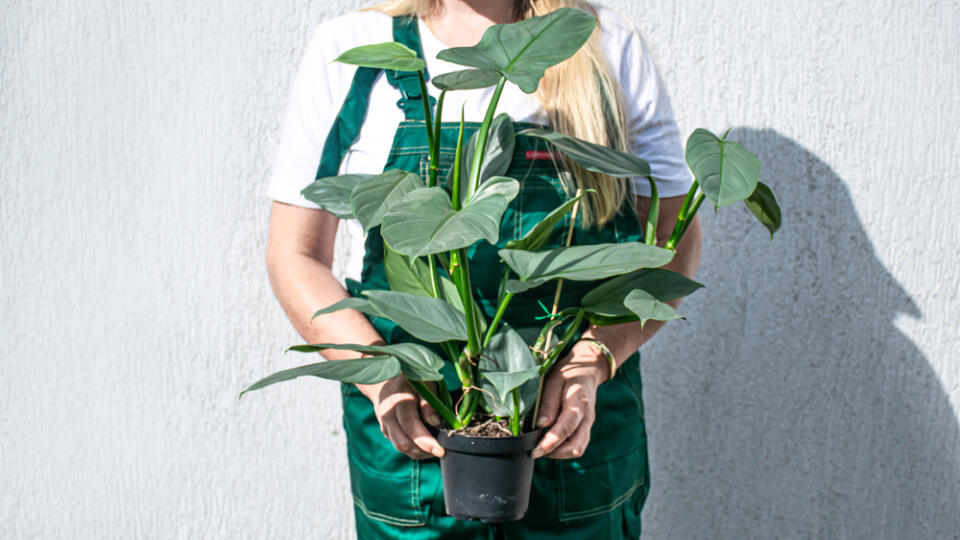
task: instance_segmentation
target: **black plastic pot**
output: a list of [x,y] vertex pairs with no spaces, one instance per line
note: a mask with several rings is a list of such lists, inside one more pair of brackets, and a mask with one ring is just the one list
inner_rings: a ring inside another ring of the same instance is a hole
[[523,517],[528,507],[534,461],[530,453],[539,440],[542,430],[538,429],[515,437],[495,438],[466,436],[441,430],[437,436],[438,443],[445,449],[445,455],[440,460],[444,490],[444,497],[447,513],[455,518],[463,520],[477,520],[487,523],[495,523],[519,520]]

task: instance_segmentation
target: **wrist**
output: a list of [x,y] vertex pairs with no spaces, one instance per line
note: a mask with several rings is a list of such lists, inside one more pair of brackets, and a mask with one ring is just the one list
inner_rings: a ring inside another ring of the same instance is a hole
[[615,372],[615,365],[611,363],[610,359],[603,350],[586,337],[574,344],[568,364],[564,367],[565,371],[577,370],[570,375],[588,375],[593,379],[597,386],[609,380]]
[[612,351],[604,342],[596,338],[588,336],[581,337],[580,343],[585,344],[592,354],[598,367],[598,372],[602,375],[598,382],[601,384],[614,378],[618,365],[615,354]]

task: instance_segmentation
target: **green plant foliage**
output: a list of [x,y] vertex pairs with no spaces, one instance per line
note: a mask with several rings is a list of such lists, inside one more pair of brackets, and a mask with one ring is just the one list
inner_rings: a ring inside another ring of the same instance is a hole
[[500,221],[506,208],[519,192],[519,183],[513,179],[502,177],[494,177],[485,182],[466,205],[458,211],[453,209],[449,195],[439,187],[433,187],[414,190],[393,206],[384,216],[381,232],[386,243],[398,253],[414,257],[465,248],[484,238],[492,244],[498,242]]
[[319,310],[313,314],[313,318],[330,313],[346,309],[353,309],[372,316],[382,316],[374,307],[370,305],[369,301],[362,298],[350,297],[342,300],[324,309]]
[[547,140],[568,157],[572,159],[587,170],[601,173],[620,178],[624,178],[650,175],[650,167],[646,161],[633,155],[609,148],[553,131],[536,128],[521,130],[518,134],[537,137]]
[[505,248],[512,249],[530,251],[538,251],[546,244],[555,226],[571,211],[578,200],[590,193],[596,192],[590,189],[569,200],[554,210],[538,223],[520,239],[512,240],[506,243]]
[[248,392],[303,376],[313,376],[347,383],[366,384],[371,384],[379,382],[395,377],[401,373],[401,365],[397,359],[389,356],[375,356],[348,360],[328,361],[306,365],[277,372],[256,382],[241,392],[240,397]]
[[357,184],[352,191],[350,197],[350,202],[353,213],[366,231],[380,225],[384,214],[391,206],[400,200],[408,193],[424,186],[424,181],[417,175],[400,170],[390,170],[378,175],[373,176]]
[[550,280],[559,278],[577,281],[585,281],[603,279],[629,272],[642,268],[656,268],[668,263],[673,257],[673,252],[651,245],[636,243],[630,244],[600,244],[560,248],[538,252],[504,249],[499,250],[500,257],[517,273],[519,280],[508,280],[506,288],[508,292],[517,293],[537,286]]
[[443,300],[431,297],[401,292],[373,290],[363,292],[375,310],[396,323],[413,336],[423,341],[437,343],[453,340],[467,341],[467,332],[462,313]]
[[574,8],[562,8],[543,16],[532,17],[516,23],[494,25],[486,30],[479,43],[471,47],[458,47],[441,51],[438,55],[439,59],[457,64],[500,73],[527,94],[535,92],[546,69],[569,58],[586,42],[596,25],[596,19],[588,12]]
[[[490,178],[503,175],[508,170],[511,163],[516,140],[513,123],[506,113],[496,116],[492,121],[489,135],[486,142],[486,149],[481,166],[479,181],[483,183]],[[473,159],[480,131],[476,131],[464,146],[461,158],[461,171],[468,171]],[[461,205],[466,203],[466,190],[461,190]],[[451,168],[449,177],[453,175],[455,169]]]
[[656,298],[648,292],[638,289],[630,292],[625,298],[624,303],[639,319],[642,327],[649,320],[668,321],[683,318],[668,304]]
[[761,168],[760,160],[738,143],[723,140],[706,129],[698,128],[689,136],[686,147],[686,161],[697,180],[706,198],[718,208],[746,199],[753,194],[757,186]]
[[781,211],[775,197],[770,188],[761,182],[758,182],[756,189],[751,196],[744,200],[745,205],[761,224],[763,224],[768,230],[772,240],[774,233],[781,227]]
[[505,323],[490,341],[479,361],[478,366],[485,379],[482,387],[485,404],[492,413],[504,416],[513,414],[513,390],[518,388],[520,410],[522,415],[532,406],[536,396],[537,387],[536,382],[539,372],[539,367],[529,347],[519,333]]
[[351,174],[317,179],[300,192],[308,200],[341,219],[353,219],[353,211],[350,205],[350,195],[355,186],[361,182],[374,176],[369,174]]
[[432,381],[441,380],[442,376],[439,372],[443,365],[443,360],[427,347],[414,343],[398,343],[387,345],[321,344],[292,345],[289,350],[306,353],[322,351],[328,349],[347,350],[382,356],[390,356],[399,360],[403,374],[411,381]]
[[659,268],[649,268],[612,278],[588,292],[582,299],[581,306],[591,314],[606,317],[623,317],[633,313],[624,305],[624,301],[629,292],[635,289],[646,291],[658,300],[667,301],[687,296],[704,285],[687,278],[681,274],[668,270]]
[[361,46],[350,49],[341,54],[335,61],[343,63],[365,67],[387,69],[399,71],[419,71],[425,69],[426,65],[424,60],[418,58],[416,52],[402,44],[397,42],[386,42],[382,43]]
[[483,69],[467,69],[438,75],[432,79],[433,85],[442,90],[463,90],[483,88],[495,85],[499,82],[501,76],[499,72],[495,70]]

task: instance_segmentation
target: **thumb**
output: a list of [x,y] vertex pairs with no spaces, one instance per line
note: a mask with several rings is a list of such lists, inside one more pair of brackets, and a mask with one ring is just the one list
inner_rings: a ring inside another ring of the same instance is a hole
[[536,427],[540,428],[549,426],[556,420],[560,405],[564,379],[554,371],[547,376],[541,396],[541,402],[539,414],[536,420]]

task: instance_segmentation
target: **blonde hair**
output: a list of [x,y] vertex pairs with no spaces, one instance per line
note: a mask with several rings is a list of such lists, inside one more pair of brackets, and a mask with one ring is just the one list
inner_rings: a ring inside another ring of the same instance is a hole
[[[569,59],[547,70],[537,90],[537,96],[547,115],[548,121],[554,130],[591,142],[623,151],[630,151],[622,88],[613,74],[604,54],[601,39],[602,29],[599,25],[582,48]],[[580,216],[584,227],[602,227],[617,215],[631,191],[627,182],[610,176],[588,171],[568,159],[566,164],[573,178],[574,188],[593,189],[596,193],[584,199]],[[584,0],[516,0],[516,18],[520,20],[533,16],[540,16],[564,7],[574,7],[586,10],[596,15],[596,10]],[[426,15],[439,6],[440,0],[389,0],[368,8],[391,16]]]

